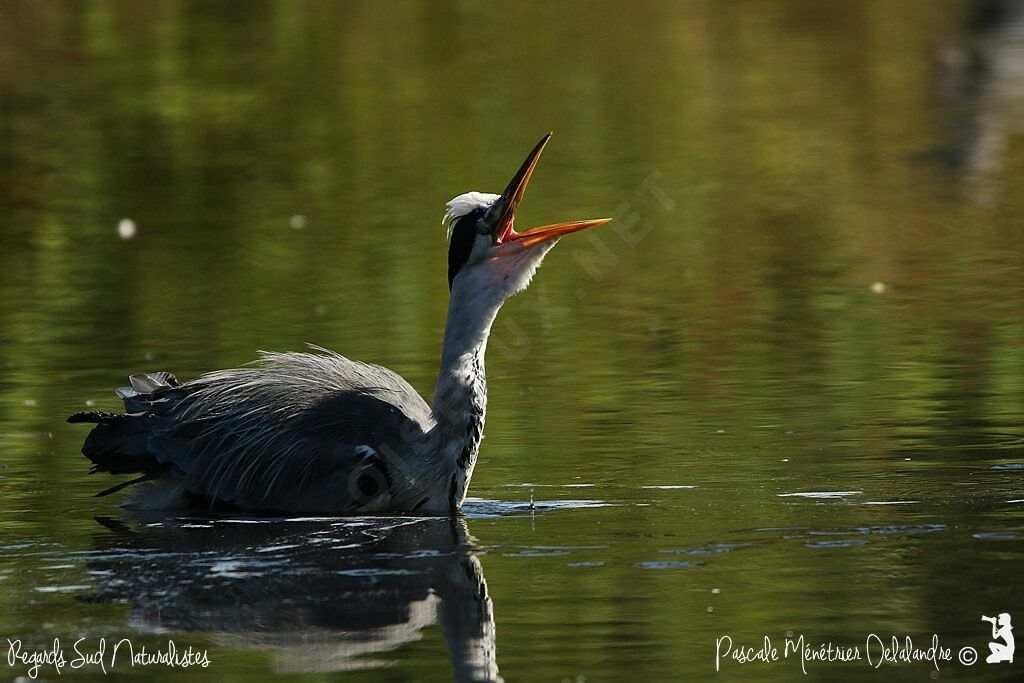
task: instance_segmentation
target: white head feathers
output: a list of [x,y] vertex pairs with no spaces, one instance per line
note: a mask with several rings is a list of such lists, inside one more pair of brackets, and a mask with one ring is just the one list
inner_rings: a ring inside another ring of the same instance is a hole
[[473,191],[465,193],[454,198],[446,204],[447,210],[442,220],[442,225],[446,225],[447,236],[450,240],[455,220],[477,209],[490,207],[500,196],[495,194],[478,192]]

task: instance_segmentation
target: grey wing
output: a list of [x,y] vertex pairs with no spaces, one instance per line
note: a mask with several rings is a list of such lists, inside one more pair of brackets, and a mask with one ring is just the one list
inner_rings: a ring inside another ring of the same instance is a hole
[[402,506],[402,499],[415,487],[417,463],[411,460],[430,427],[430,412],[424,401],[401,377],[384,368],[354,362],[327,352],[315,354],[264,354],[260,366],[216,372],[180,386],[181,397],[158,418],[160,427],[150,440],[150,451],[189,492],[207,499],[233,504],[248,510],[319,511],[379,510]]

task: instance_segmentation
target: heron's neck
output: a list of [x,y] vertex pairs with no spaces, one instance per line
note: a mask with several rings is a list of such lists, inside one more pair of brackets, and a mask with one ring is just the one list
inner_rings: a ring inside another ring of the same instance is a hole
[[500,305],[492,303],[483,297],[482,293],[466,292],[457,288],[452,291],[446,323],[440,369],[432,404],[432,412],[436,426],[436,440],[441,464],[451,479],[447,482],[453,508],[461,504],[469,484],[482,438],[486,406],[486,381],[484,367],[484,357],[488,335]]

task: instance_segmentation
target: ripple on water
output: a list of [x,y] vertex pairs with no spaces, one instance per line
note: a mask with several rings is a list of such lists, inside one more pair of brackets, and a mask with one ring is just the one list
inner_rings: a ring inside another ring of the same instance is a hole
[[422,573],[413,570],[390,568],[354,568],[335,571],[335,573],[342,576],[363,577],[405,576],[412,576]]
[[547,500],[525,501],[505,501],[475,498],[467,498],[462,509],[464,515],[469,518],[489,518],[512,515],[555,511],[561,510],[609,507],[609,504],[603,501],[586,499],[580,500]]
[[540,557],[561,556],[570,554],[568,550],[546,550],[534,549],[532,550],[526,550],[510,553],[506,553],[505,556],[512,557]]
[[984,540],[1014,540],[1021,537],[1016,532],[1008,531],[1002,531],[1000,532],[981,532],[972,534],[973,538]]
[[641,569],[654,570],[661,570],[681,568],[690,568],[699,566],[700,563],[691,561],[647,561],[634,563],[633,567]]
[[502,486],[506,488],[586,488],[596,486],[592,483],[578,483],[550,484],[545,484],[529,482],[524,482],[520,483],[513,483],[503,484]]
[[242,560],[220,560],[213,563],[209,569],[209,573],[221,577],[233,578],[256,577],[265,575],[264,570],[276,567],[280,567],[281,562],[266,561],[258,561],[250,559]]
[[815,499],[841,499],[852,496],[859,495],[863,492],[856,489],[856,491],[831,491],[809,492],[798,492],[778,494],[778,497],[789,497]]
[[906,505],[919,504],[921,501],[913,500],[892,500],[890,501],[866,501],[861,503],[861,505],[870,506]]
[[290,523],[317,523],[334,521],[338,518],[327,516],[309,516],[307,517],[293,517],[285,518],[283,521]]
[[694,485],[644,485],[639,488],[645,489],[662,490],[673,490],[694,489],[698,487]]
[[900,524],[880,525],[873,525],[868,529],[869,533],[876,534],[918,534],[931,533],[946,530],[947,525],[939,523],[924,523],[909,525]]
[[811,541],[804,544],[807,548],[837,548],[867,545],[869,541],[861,539],[835,539],[831,540]]
[[947,529],[946,525],[939,523],[922,523],[920,524],[886,524],[834,529],[821,529],[807,530],[805,535],[795,534],[784,537],[791,540],[825,536],[830,537],[842,537],[880,535],[914,535],[932,533],[942,531]]
[[535,545],[533,546],[489,546],[494,550],[504,550],[509,551],[502,554],[507,557],[549,557],[570,555],[579,551],[603,550],[609,547],[604,545],[561,546]]
[[663,554],[682,555],[705,555],[726,553],[738,548],[749,547],[755,545],[752,543],[715,543],[707,546],[697,548],[669,549],[659,550],[658,552]]

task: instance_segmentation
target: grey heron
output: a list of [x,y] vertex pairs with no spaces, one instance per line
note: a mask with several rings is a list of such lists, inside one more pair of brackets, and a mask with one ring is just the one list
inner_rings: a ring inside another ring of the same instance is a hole
[[517,232],[514,227],[515,213],[550,133],[534,147],[501,195],[471,192],[457,196],[447,204],[449,302],[440,368],[431,405],[402,378],[384,367],[353,361],[318,346],[310,353],[263,353],[256,365],[213,372],[181,384],[167,371],[133,375],[129,386],[115,390],[125,404],[125,414],[93,411],[75,413],[67,421],[95,423],[81,450],[92,462],[92,472],[140,475],[97,494],[102,496],[140,482],[128,504],[138,508],[167,509],[205,505],[256,511],[347,513],[402,512],[441,514],[456,512],[465,498],[483,435],[486,401],[484,355],[492,323],[505,300],[526,288],[544,257],[561,236],[603,224],[610,219],[563,222]]

